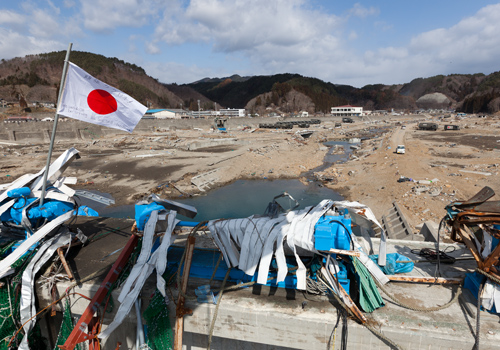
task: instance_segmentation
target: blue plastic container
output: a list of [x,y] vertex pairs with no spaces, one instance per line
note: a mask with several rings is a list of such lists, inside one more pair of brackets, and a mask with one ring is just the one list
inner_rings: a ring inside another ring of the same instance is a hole
[[351,227],[351,219],[348,214],[347,215],[329,216],[324,216],[319,219],[315,226],[315,231],[314,235],[315,239],[315,249],[319,251],[328,251],[333,248],[336,249],[349,250],[351,246],[351,239],[350,235],[352,234]]
[[342,262],[338,261],[339,270],[336,276],[339,283],[344,289],[347,293],[349,295],[350,281],[347,276],[347,269],[345,265]]
[[[478,298],[479,290],[482,280],[486,277],[481,274],[477,272],[473,272],[471,273],[467,273],[464,282],[464,288],[468,289],[473,295],[476,299],[477,300]],[[491,313],[497,313],[495,305],[491,310],[485,310]],[[482,306],[481,309],[485,309]]]

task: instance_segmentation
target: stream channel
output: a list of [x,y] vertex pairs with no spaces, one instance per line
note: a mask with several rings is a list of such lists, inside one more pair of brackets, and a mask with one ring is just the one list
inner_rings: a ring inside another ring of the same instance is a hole
[[[329,149],[322,165],[302,175],[308,179],[308,183],[304,184],[297,179],[283,179],[269,180],[265,179],[247,180],[238,180],[228,185],[210,191],[205,195],[196,196],[187,198],[176,198],[175,201],[194,206],[198,212],[197,216],[192,220],[179,215],[180,220],[191,221],[201,221],[222,218],[226,219],[247,217],[254,214],[262,215],[274,197],[286,192],[290,194],[299,204],[299,209],[318,204],[322,199],[343,200],[342,196],[335,191],[325,187],[320,183],[313,180],[312,173],[329,168],[332,164],[346,162],[352,152],[351,145],[360,145],[342,141],[329,141],[324,143]],[[85,200],[81,203],[90,206],[98,211],[101,217],[134,218],[134,205],[107,207],[95,202],[89,202]],[[278,201],[285,209],[294,204],[289,199],[283,198]],[[336,152],[336,147],[343,147],[343,152]],[[109,194],[97,193],[108,198]]]

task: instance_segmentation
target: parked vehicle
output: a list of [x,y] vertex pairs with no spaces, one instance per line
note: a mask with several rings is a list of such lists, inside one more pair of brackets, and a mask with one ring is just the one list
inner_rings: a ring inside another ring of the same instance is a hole
[[405,146],[403,145],[398,145],[396,149],[396,153],[399,154],[405,154]]
[[458,130],[460,129],[459,126],[460,125],[445,125],[444,128],[444,130]]
[[418,124],[418,129],[421,130],[437,130],[438,126],[436,123],[423,122]]
[[346,118],[342,118],[342,122],[347,123],[354,123],[354,120],[352,118],[344,117]]

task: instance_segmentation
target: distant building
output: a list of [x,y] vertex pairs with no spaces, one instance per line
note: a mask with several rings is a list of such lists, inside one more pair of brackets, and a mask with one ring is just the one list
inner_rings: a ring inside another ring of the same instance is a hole
[[246,114],[245,109],[234,109],[228,108],[230,109],[220,109],[218,114],[222,116],[233,117],[245,117]]
[[187,118],[188,114],[186,110],[180,109],[151,109],[146,112],[145,117],[153,117],[159,119],[176,119]]
[[349,105],[343,105],[345,106],[332,107],[331,110],[331,116],[349,117],[356,116],[361,117],[363,114],[363,107],[357,107]]

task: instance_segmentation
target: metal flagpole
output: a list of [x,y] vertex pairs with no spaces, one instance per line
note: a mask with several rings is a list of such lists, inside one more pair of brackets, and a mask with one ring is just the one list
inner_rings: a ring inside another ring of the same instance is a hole
[[58,115],[57,111],[59,107],[61,100],[63,89],[65,84],[67,68],[69,60],[70,53],[72,46],[71,42],[68,47],[64,63],[60,87],[59,91],[57,104],[53,128],[47,159],[43,180],[41,196],[40,201],[40,206],[43,206],[44,202],[44,199],[46,191],[46,186],[50,163],[56,132],[58,120]]

